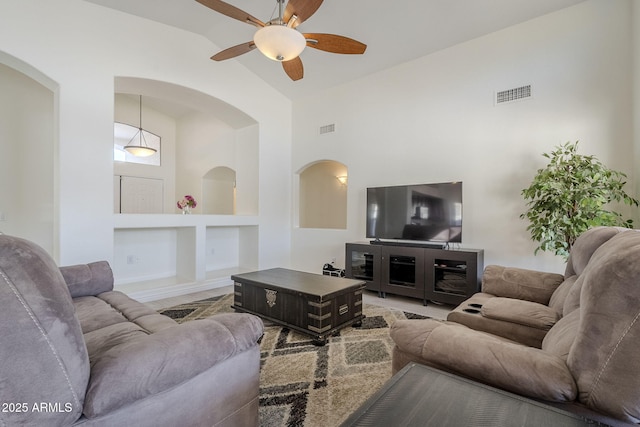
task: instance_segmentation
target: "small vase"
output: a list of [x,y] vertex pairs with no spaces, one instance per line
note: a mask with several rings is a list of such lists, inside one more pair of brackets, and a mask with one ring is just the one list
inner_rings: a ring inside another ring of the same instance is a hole
[[191,208],[190,206],[186,206],[182,208],[182,214],[184,215],[191,214]]

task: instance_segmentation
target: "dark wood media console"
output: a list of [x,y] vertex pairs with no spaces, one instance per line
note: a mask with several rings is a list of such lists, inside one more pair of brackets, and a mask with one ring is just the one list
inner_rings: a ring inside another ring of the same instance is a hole
[[403,242],[396,244],[387,241],[382,244],[372,244],[368,242],[346,243],[345,269],[346,277],[366,281],[366,289],[378,292],[380,297],[384,297],[387,293],[422,299],[425,305],[430,301],[455,305],[459,304],[480,290],[480,281],[484,267],[484,251],[480,249],[444,249]]

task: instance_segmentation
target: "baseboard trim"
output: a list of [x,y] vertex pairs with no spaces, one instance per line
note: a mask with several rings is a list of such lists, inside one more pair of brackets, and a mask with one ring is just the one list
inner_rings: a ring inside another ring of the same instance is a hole
[[186,283],[157,287],[157,288],[128,292],[124,292],[131,298],[141,302],[147,302],[189,294],[223,287],[233,285],[233,281],[228,277],[221,278],[199,282]]

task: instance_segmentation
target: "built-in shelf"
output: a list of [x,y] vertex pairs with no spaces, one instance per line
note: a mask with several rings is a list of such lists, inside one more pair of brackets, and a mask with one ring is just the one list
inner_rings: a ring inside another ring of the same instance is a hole
[[231,284],[230,275],[258,269],[258,217],[233,215],[115,214],[114,219],[114,257],[113,264],[115,288],[140,301],[149,301],[221,287]]
[[141,228],[175,227],[204,226],[241,226],[258,225],[258,217],[251,215],[207,215],[193,214],[189,215],[175,214],[114,214],[114,229]]

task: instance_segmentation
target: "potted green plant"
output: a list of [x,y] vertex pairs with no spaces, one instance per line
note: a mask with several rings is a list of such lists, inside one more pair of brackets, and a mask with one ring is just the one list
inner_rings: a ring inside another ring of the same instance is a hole
[[620,213],[609,210],[609,202],[623,202],[628,205],[638,206],[639,202],[624,191],[626,174],[611,170],[605,166],[593,156],[577,154],[578,142],[559,145],[554,151],[542,155],[550,160],[546,167],[538,170],[530,186],[521,192],[527,202],[528,210],[519,217],[528,219],[530,223],[527,228],[531,233],[531,238],[540,244],[535,250],[536,255],[539,250],[552,252],[567,259],[576,238],[589,228],[603,225],[633,228],[633,219],[624,219]]

